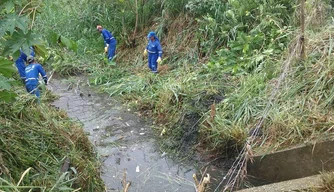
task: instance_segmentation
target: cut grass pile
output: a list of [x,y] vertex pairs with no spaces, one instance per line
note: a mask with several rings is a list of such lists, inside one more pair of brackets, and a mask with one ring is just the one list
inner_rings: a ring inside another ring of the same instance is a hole
[[[104,191],[104,185],[100,177],[100,164],[95,152],[91,144],[80,126],[69,119],[65,112],[56,109],[44,103],[35,104],[33,97],[24,95],[18,98],[16,102],[10,104],[1,102],[0,123],[0,171],[1,175],[0,180],[0,189],[6,191],[72,191],[76,190],[81,191]],[[70,161],[68,170],[60,171],[67,157]]]

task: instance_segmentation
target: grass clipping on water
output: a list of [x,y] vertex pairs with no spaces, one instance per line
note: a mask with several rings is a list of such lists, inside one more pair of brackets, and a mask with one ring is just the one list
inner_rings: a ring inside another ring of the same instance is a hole
[[[92,146],[80,126],[70,121],[65,112],[59,111],[52,107],[42,104],[38,105],[32,104],[27,104],[31,101],[31,97],[28,97],[11,104],[0,103],[1,107],[0,118],[0,189],[6,191],[27,191],[31,189],[41,191],[72,191],[78,189],[82,191],[104,191],[103,181],[100,178],[99,162],[95,154]],[[63,173],[60,170],[67,156],[71,161],[69,170]]]

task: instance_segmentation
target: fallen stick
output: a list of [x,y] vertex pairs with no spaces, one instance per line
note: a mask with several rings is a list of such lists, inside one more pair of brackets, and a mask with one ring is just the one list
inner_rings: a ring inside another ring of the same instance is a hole
[[124,190],[123,188],[123,192],[127,192],[131,184],[130,182],[126,182],[126,169],[124,169],[123,178],[122,182]]
[[207,167],[202,175],[202,177],[200,181],[199,182],[195,173],[194,172],[193,177],[195,184],[196,192],[204,192],[206,191],[206,187],[209,182],[210,184],[210,178],[211,178],[209,174],[206,174],[206,176],[204,176],[207,170]]

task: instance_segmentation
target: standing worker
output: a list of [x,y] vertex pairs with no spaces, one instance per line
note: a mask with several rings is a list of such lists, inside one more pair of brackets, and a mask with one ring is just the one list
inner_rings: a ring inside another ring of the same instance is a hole
[[34,94],[39,98],[40,98],[40,94],[38,86],[39,81],[39,73],[42,76],[46,86],[47,84],[47,76],[43,68],[40,64],[36,63],[34,57],[30,55],[30,56],[27,57],[28,66],[25,68],[26,78],[25,82],[26,84],[26,89],[29,93]]
[[[15,64],[17,68],[21,79],[24,85],[26,77],[25,72],[25,63],[27,60],[27,56],[22,50],[21,48],[20,51],[20,55],[16,61],[15,60]],[[29,48],[31,51],[30,55],[35,56],[35,55],[33,47],[29,47]]]
[[148,44],[144,52],[144,56],[146,56],[148,52],[148,66],[154,74],[158,72],[158,64],[160,64],[162,60],[161,61],[162,55],[162,50],[159,39],[157,37],[155,32],[151,31],[148,35],[147,37],[148,39]]
[[111,61],[115,55],[116,50],[116,46],[117,42],[116,40],[108,30],[102,28],[102,26],[98,25],[97,24],[97,29],[102,35],[104,40],[104,44],[105,48],[104,47],[104,52],[107,53],[108,60]]

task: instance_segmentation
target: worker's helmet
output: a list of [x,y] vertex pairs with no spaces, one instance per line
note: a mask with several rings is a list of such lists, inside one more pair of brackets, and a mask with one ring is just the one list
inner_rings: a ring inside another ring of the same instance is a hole
[[34,57],[31,55],[30,54],[27,58],[28,63],[30,63],[34,61]]
[[97,25],[96,29],[97,27],[97,30],[102,29],[102,26],[101,25]]

